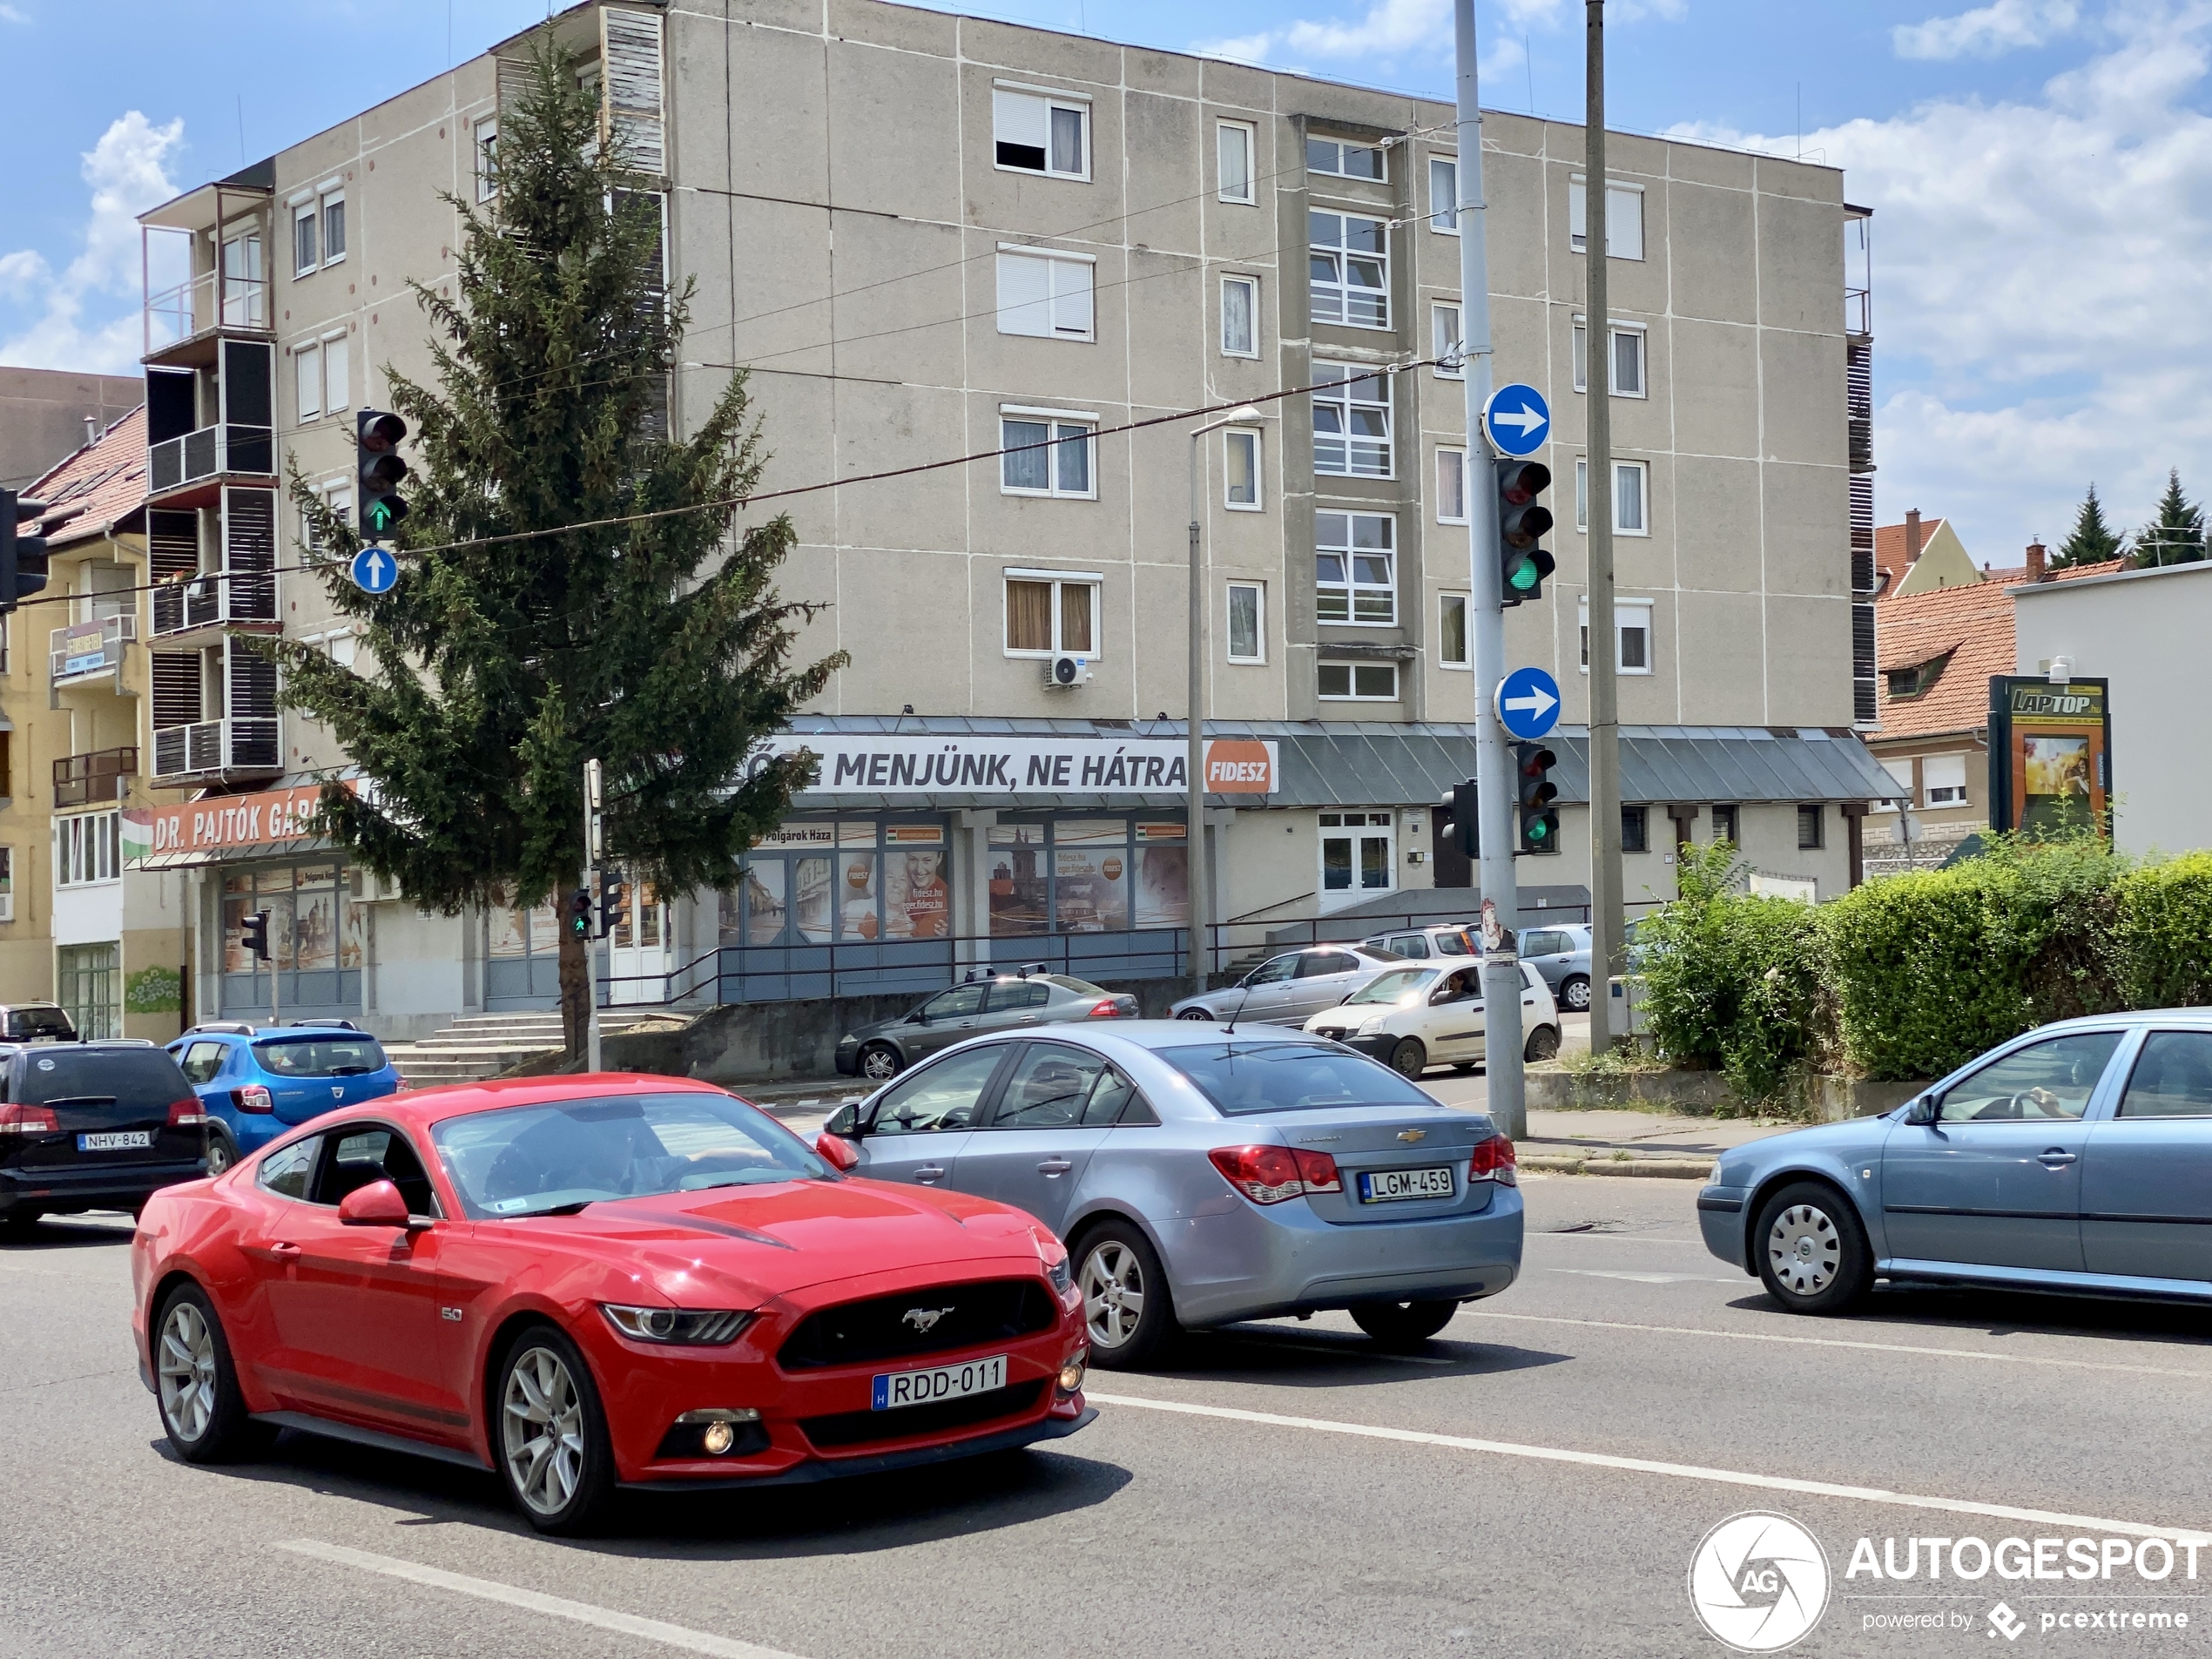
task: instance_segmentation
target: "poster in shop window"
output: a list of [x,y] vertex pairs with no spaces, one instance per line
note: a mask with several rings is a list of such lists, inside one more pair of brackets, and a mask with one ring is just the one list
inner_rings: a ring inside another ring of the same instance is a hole
[[886,930],[891,937],[921,939],[944,938],[949,934],[949,894],[945,872],[945,855],[941,849],[925,850],[908,848],[887,853]]
[[1063,932],[1123,931],[1129,927],[1129,851],[1127,826],[1122,820],[1081,821],[1063,821],[1055,828],[1055,930]]
[[800,936],[808,942],[829,942],[833,937],[835,894],[833,890],[832,860],[826,857],[809,857],[792,861],[794,894],[792,902]]
[[1990,755],[1990,813],[1992,828],[2049,835],[2087,828],[2108,832],[2108,806],[2111,792],[2110,713],[2107,680],[2076,678],[2060,685],[2043,678],[2000,677],[1991,678]]
[[1141,824],[1136,825],[1135,924],[1137,928],[1179,927],[1186,925],[1189,918],[1188,853],[1182,824]]

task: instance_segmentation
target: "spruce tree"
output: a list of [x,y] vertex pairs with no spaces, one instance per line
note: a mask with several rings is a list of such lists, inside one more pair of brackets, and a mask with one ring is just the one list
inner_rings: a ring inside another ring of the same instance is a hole
[[[686,323],[690,291],[663,293],[659,201],[631,191],[619,145],[601,145],[596,92],[578,87],[573,57],[549,46],[534,61],[529,91],[502,112],[496,196],[482,206],[446,197],[464,221],[454,299],[412,284],[432,324],[435,388],[388,372],[392,407],[410,424],[408,513],[393,538],[402,575],[385,596],[361,593],[344,575],[360,540],[293,473],[293,495],[316,530],[334,608],[355,620],[364,659],[349,669],[294,641],[278,644],[287,705],[325,724],[361,773],[358,791],[327,780],[320,799],[327,834],[354,860],[447,915],[481,906],[531,907],[579,883],[583,864],[583,764],[603,761],[609,855],[662,893],[732,886],[741,853],[783,815],[813,764],[804,756],[747,767],[759,743],[823,687],[843,656],[798,667],[789,662],[799,606],[779,598],[771,578],[796,537],[788,518],[754,519],[732,537],[733,500],[751,491],[765,461],[739,371],[682,442],[664,436],[666,394]],[[569,1052],[580,1051],[590,996],[585,946],[563,918],[557,961]]]
[[2136,563],[2144,566],[2168,565],[2201,561],[2206,557],[2205,528],[2201,509],[2184,497],[2178,479],[2178,469],[2169,470],[2169,483],[2159,500],[2155,519],[2137,533],[2131,553]]
[[2076,567],[2104,562],[2118,557],[2123,550],[2123,540],[2106,519],[2093,481],[2089,485],[2072,532],[2050,561],[2054,568]]

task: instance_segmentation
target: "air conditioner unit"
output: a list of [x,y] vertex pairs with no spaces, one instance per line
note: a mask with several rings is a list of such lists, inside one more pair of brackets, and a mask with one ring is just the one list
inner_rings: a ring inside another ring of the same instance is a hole
[[1087,684],[1092,675],[1087,658],[1062,653],[1049,658],[1045,664],[1044,681],[1048,689],[1069,689]]

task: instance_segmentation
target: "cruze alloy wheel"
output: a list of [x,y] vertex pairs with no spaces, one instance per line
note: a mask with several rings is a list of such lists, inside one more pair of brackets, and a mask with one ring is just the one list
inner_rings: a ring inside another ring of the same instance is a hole
[[1132,1224],[1111,1219],[1092,1232],[1078,1245],[1076,1284],[1084,1301],[1083,1313],[1094,1364],[1106,1369],[1132,1368],[1143,1365],[1176,1335],[1177,1326],[1163,1270],[1144,1234]]

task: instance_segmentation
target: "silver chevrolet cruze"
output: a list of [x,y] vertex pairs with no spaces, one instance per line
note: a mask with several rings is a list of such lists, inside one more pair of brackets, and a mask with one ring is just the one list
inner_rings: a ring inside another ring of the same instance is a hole
[[977,1039],[948,1049],[832,1117],[824,1130],[858,1149],[857,1175],[951,1189],[1015,1204],[1040,1217],[1067,1240],[1086,1306],[1094,1363],[1112,1368],[1143,1366],[1184,1328],[1342,1308],[1383,1345],[1419,1345],[1443,1327],[1460,1304],[1504,1291],[1519,1273],[1524,1223],[1512,1147],[1485,1116],[1446,1109],[1387,1067],[1333,1042],[1285,1028],[1157,1021]]

